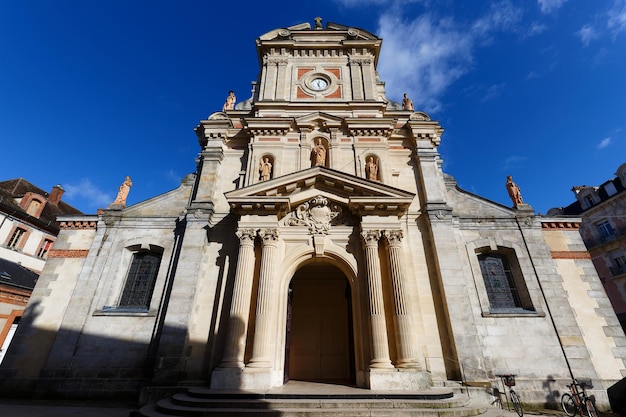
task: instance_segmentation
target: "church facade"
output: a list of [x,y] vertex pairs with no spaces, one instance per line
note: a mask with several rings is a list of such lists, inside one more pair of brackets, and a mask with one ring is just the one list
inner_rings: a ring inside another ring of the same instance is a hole
[[168,386],[200,384],[216,388],[267,389],[291,380],[332,382],[377,390],[415,391],[456,381],[479,385],[496,381],[496,374],[517,373],[517,390],[525,402],[546,403],[574,376],[593,379],[598,405],[607,404],[605,389],[626,375],[626,340],[579,234],[577,219],[541,218],[522,200],[510,208],[462,190],[443,170],[438,148],[444,129],[426,114],[389,100],[375,68],[383,40],[362,29],[318,21],[313,27],[307,23],[271,31],[256,39],[261,70],[250,100],[235,104],[234,96],[195,128],[201,149],[195,173],[185,178],[177,189],[128,207],[118,201],[98,215],[62,216],[59,220],[62,227],[0,373],[4,393],[74,397],[138,396],[139,391]]

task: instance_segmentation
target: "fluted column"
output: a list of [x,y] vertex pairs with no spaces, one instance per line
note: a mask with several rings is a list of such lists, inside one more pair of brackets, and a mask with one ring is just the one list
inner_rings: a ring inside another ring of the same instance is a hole
[[361,233],[365,246],[365,254],[366,272],[368,284],[369,306],[371,328],[372,346],[372,357],[370,361],[370,368],[393,368],[389,356],[389,351],[385,316],[383,298],[382,281],[379,256],[378,251],[378,244],[381,234],[379,230],[366,230]]
[[262,240],[262,249],[256,312],[256,321],[252,357],[247,366],[254,368],[270,368],[272,355],[271,346],[271,340],[275,335],[271,332],[272,326],[272,291],[275,260],[275,254],[278,242],[278,230],[274,229],[263,229],[258,232]]
[[396,367],[401,368],[419,368],[420,366],[417,356],[417,350],[411,336],[414,334],[411,318],[409,301],[405,291],[406,276],[401,246],[401,241],[403,234],[401,230],[388,230],[383,233],[388,241],[387,250],[389,261],[394,304],[394,320],[396,340],[397,354],[398,358],[396,363]]
[[253,281],[254,267],[254,243],[256,232],[254,229],[240,229],[236,233],[240,241],[239,251],[234,284],[224,356],[222,361],[219,367],[226,368],[243,368],[246,339],[246,331],[248,323],[249,312],[251,300],[250,297]]

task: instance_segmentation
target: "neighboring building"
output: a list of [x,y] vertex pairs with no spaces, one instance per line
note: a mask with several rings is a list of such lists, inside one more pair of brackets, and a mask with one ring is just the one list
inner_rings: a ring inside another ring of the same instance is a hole
[[0,258],[0,363],[1,363],[16,330],[20,319],[26,306],[38,278],[38,274],[16,263]]
[[617,169],[616,177],[605,182],[599,186],[575,186],[572,190],[576,197],[576,201],[565,208],[555,208],[548,211],[548,216],[575,216],[583,218],[580,232],[594,264],[623,329],[626,330],[626,162]]
[[1,362],[39,275],[43,268],[60,228],[55,218],[59,215],[80,215],[80,211],[61,201],[64,190],[57,184],[49,194],[24,179],[20,178],[0,182],[0,355]]
[[574,376],[592,378],[598,406],[607,408],[606,388],[625,376],[626,340],[578,232],[579,219],[538,218],[530,206],[518,201],[512,209],[460,189],[453,178],[443,173],[438,148],[444,129],[426,114],[388,100],[376,70],[382,40],[365,30],[318,21],[313,29],[308,23],[270,31],[256,40],[261,71],[250,99],[231,107],[234,97],[195,128],[201,149],[195,174],[185,177],[179,188],[126,208],[122,198],[100,214],[62,216],[60,233],[0,372],[1,392],[23,395],[52,395],[56,397],[132,397],[170,385],[208,384],[214,388],[266,389],[283,385],[288,380],[322,381],[403,392],[444,385],[448,379],[476,384],[496,381],[495,373],[518,373],[516,388],[526,403],[544,404]]
[[72,215],[81,214],[81,212],[61,200],[64,190],[60,185],[54,186],[49,194],[22,178],[0,182],[0,257],[19,264],[37,273],[41,272],[59,231],[59,226],[55,218],[60,215]]

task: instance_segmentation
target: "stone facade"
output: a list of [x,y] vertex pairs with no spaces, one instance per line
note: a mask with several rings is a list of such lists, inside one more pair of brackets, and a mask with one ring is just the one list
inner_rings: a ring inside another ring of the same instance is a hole
[[623,329],[626,329],[626,216],[626,162],[617,169],[614,178],[608,180],[599,186],[575,186],[572,190],[576,197],[576,201],[566,207],[554,208],[548,212],[548,216],[576,216],[582,219],[580,233],[589,252],[594,265],[607,293]]
[[354,384],[374,390],[415,390],[462,380],[470,384],[491,383],[499,373],[517,373],[518,391],[527,403],[554,402],[553,390],[563,390],[571,375],[592,377],[600,407],[608,404],[603,389],[625,376],[625,340],[576,229],[563,229],[577,221],[552,219],[548,224],[525,203],[511,209],[462,190],[443,172],[438,147],[444,129],[425,113],[406,109],[387,99],[375,68],[382,40],[366,31],[330,23],[316,30],[307,23],[269,32],[256,40],[262,68],[251,99],[202,120],[196,130],[201,149],[195,174],[184,179],[178,189],[130,207],[111,207],[98,216],[65,217],[55,248],[34,293],[25,319],[29,325],[16,334],[16,346],[2,370],[3,391],[73,397],[136,396],[140,390],[170,385],[207,384],[214,388],[264,389],[282,385],[290,379]]

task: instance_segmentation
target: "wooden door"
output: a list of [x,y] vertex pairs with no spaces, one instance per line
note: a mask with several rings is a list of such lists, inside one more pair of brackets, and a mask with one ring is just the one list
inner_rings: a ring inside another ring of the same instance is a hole
[[318,273],[313,276],[309,274],[296,274],[291,283],[291,313],[287,362],[289,367],[288,372],[289,379],[311,381],[349,381],[353,379],[351,373],[353,361],[349,307],[350,307],[348,285],[346,278],[337,269],[336,274]]

